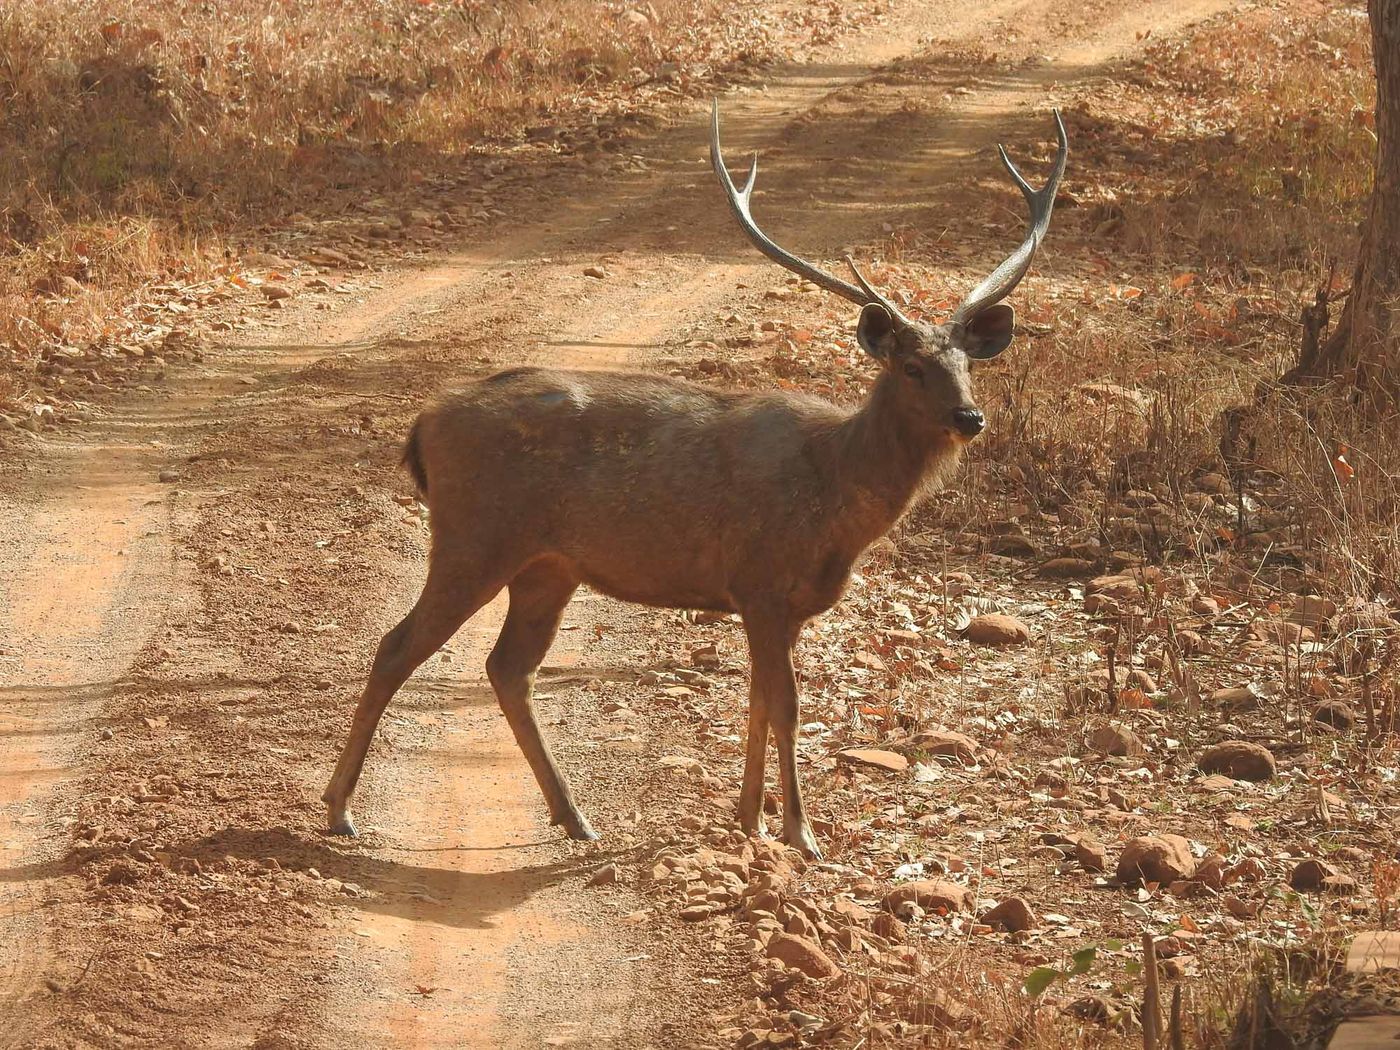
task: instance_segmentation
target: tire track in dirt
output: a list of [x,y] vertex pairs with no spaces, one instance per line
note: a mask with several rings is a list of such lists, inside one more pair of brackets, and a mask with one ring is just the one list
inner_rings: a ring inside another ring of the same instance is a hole
[[42,905],[61,876],[54,862],[60,854],[46,834],[54,825],[53,797],[84,749],[101,703],[157,626],[164,609],[157,596],[170,594],[170,542],[162,521],[165,493],[150,480],[156,476],[149,448],[80,444],[65,450],[67,487],[39,504],[5,506],[6,555],[0,577],[0,816],[0,987],[0,1033],[20,1046],[33,1035],[28,1022],[34,1000],[50,990],[45,980],[55,980],[45,948]]

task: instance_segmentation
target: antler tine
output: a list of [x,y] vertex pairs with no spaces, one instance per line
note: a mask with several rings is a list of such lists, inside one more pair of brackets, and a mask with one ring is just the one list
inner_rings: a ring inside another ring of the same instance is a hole
[[710,143],[711,164],[725,192],[731,209],[741,228],[758,250],[776,263],[827,290],[863,307],[873,302],[881,303],[899,322],[908,323],[885,298],[871,289],[857,273],[863,287],[859,288],[820,269],[779,246],[760,229],[752,217],[750,199],[757,178],[758,163],[756,155],[743,189],[735,186],[722,157],[719,134],[719,107],[717,99],[713,104]]
[[1068,150],[1067,136],[1059,111],[1053,110],[1059,144],[1057,156],[1047,183],[1039,190],[1035,190],[1020,173],[1003,147],[999,145],[998,149],[1005,167],[1025,197],[1030,213],[1030,225],[1022,244],[967,295],[951,317],[951,324],[964,325],[979,312],[1009,295],[1028,272],[1040,243],[1048,231],[1056,193],[1066,165]]
[[892,301],[875,289],[867,280],[858,268],[852,257],[848,253],[844,259],[862,289],[869,298],[870,302],[877,303],[883,307],[897,323],[907,326],[910,322],[895,305]]

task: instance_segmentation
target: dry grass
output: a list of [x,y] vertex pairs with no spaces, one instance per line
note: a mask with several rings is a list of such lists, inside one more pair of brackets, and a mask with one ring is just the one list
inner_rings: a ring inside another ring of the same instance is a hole
[[800,16],[818,42],[849,16],[837,7],[794,14],[755,1],[729,5],[713,0],[588,3],[576,0],[490,4],[465,0],[359,0],[336,4],[174,2],[154,5],[125,0],[40,0],[0,8],[0,271],[0,362],[0,400],[14,394],[41,355],[118,342],[130,326],[122,311],[160,282],[184,283],[221,272],[227,247],[256,227],[332,204],[334,191],[357,187],[371,193],[412,185],[474,150],[549,137],[562,125],[596,120],[664,94],[678,94],[720,71],[773,57],[782,28]]

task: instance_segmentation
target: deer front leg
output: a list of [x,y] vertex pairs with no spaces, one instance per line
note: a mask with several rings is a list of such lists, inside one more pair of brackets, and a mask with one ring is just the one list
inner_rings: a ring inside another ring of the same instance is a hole
[[536,673],[554,638],[565,609],[579,581],[560,566],[542,561],[520,573],[509,585],[510,605],[498,642],[487,659],[487,672],[502,710],[547,802],[552,824],[562,826],[571,839],[587,841],[599,838],[578,808],[536,721],[532,701]]
[[765,786],[766,751],[769,729],[763,694],[758,690],[756,677],[750,689],[745,768],[738,806],[738,814],[741,828],[748,834],[761,836],[766,834],[766,823],[763,809]]
[[[796,763],[796,740],[799,722],[799,696],[792,661],[792,650],[800,625],[785,614],[774,614],[758,610],[745,610],[744,621],[749,643],[753,678],[752,693],[772,731],[777,749],[783,800],[783,841],[797,849],[810,859],[820,859],[821,854],[806,817]],[[753,710],[751,706],[748,756],[750,766],[754,758]],[[762,748],[758,755],[759,809],[762,801]],[[745,789],[751,788],[746,774]],[[741,819],[744,798],[741,793]]]

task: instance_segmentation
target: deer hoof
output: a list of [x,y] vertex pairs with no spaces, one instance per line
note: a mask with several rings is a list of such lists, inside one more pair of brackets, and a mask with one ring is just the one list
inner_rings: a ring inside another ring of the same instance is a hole
[[333,835],[347,836],[353,838],[358,837],[358,832],[351,816],[348,812],[343,812],[338,815],[332,814],[329,820],[329,832]]
[[804,826],[789,834],[785,831],[783,838],[784,842],[798,851],[809,861],[819,861],[824,858],[810,829]]
[[553,822],[562,826],[569,838],[579,841],[595,841],[600,838],[583,815],[577,811]]
[[766,820],[761,812],[756,819],[752,821],[741,821],[741,827],[745,834],[751,837],[761,839],[767,836],[767,827]]

